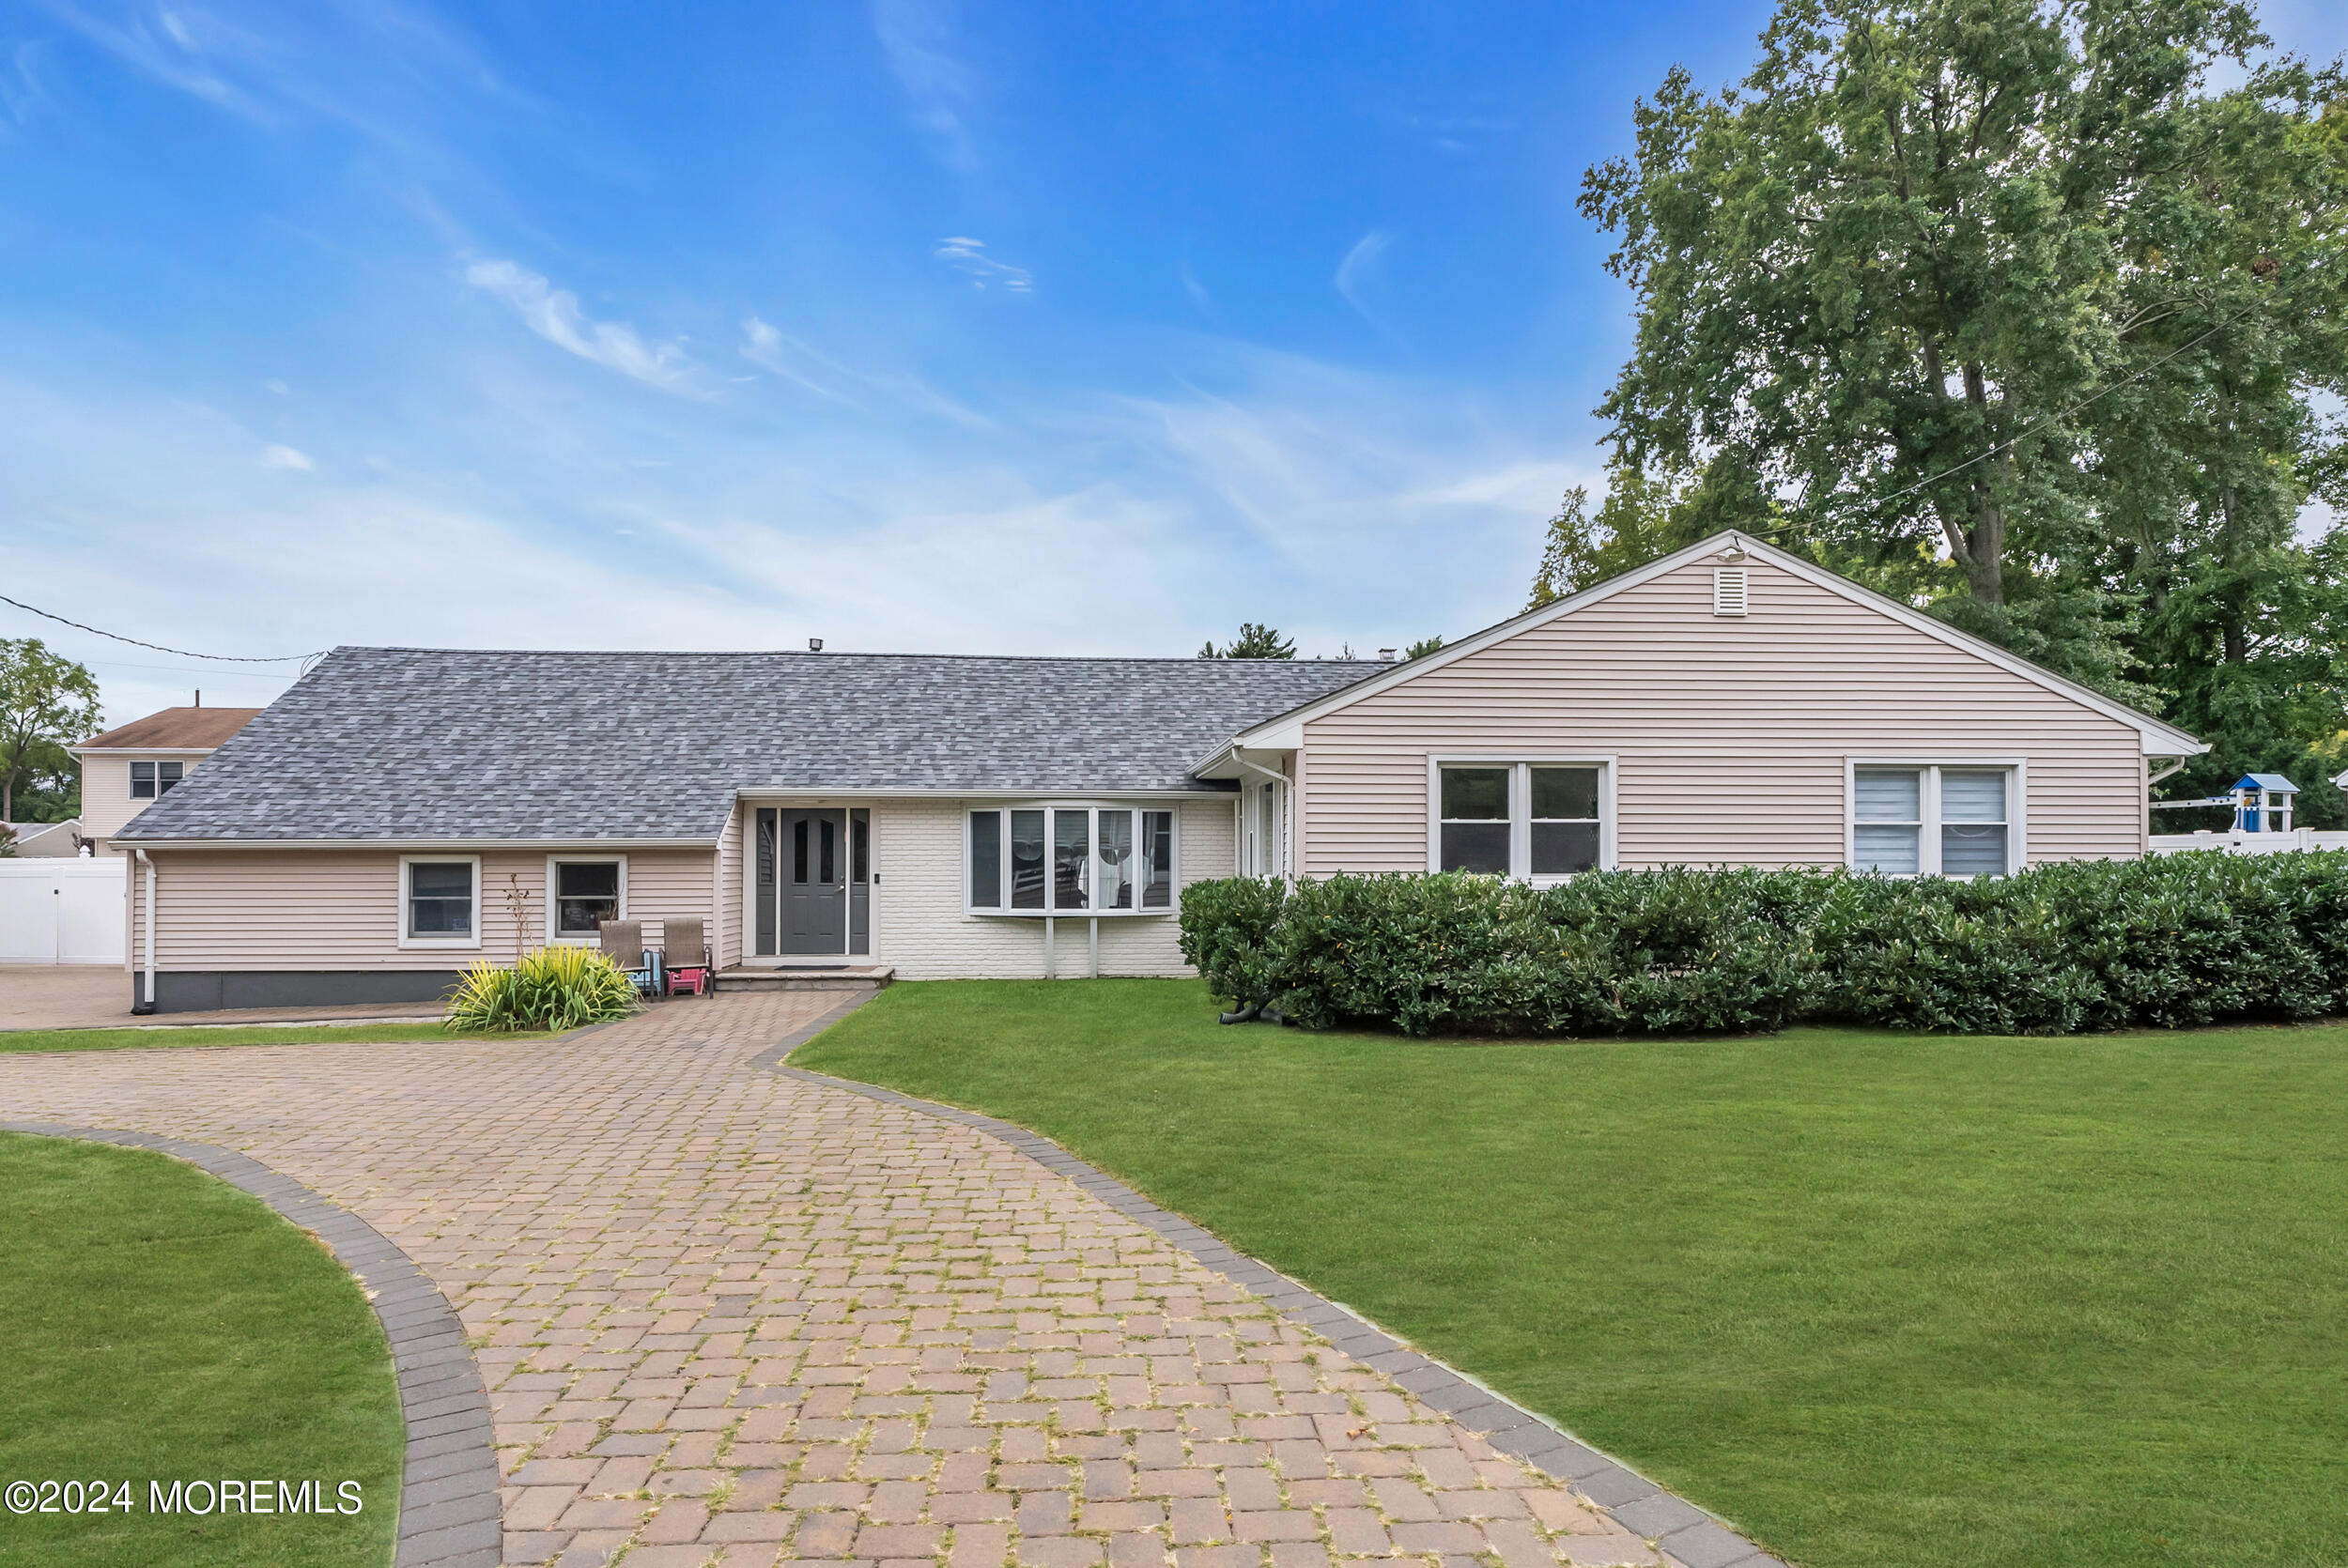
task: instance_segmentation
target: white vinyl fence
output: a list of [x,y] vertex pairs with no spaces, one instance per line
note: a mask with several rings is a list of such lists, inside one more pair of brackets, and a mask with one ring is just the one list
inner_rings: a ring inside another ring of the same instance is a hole
[[2229,830],[2172,835],[2152,835],[2149,849],[2154,855],[2199,850],[2220,850],[2231,853],[2251,855],[2319,849],[2326,850],[2348,849],[2348,832],[2296,828],[2284,832],[2242,833]]
[[72,964],[120,964],[125,961],[126,887],[124,862],[119,858],[31,857],[0,859],[0,963]]

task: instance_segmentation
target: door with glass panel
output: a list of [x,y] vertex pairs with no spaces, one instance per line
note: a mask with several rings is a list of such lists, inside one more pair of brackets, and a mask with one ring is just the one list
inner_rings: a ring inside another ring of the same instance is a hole
[[762,956],[813,956],[858,954],[870,951],[871,824],[867,809],[767,807],[757,810],[754,875],[755,951]]

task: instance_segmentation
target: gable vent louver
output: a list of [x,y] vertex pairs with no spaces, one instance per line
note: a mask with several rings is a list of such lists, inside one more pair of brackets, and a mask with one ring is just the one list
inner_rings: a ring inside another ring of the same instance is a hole
[[1745,617],[1748,607],[1748,571],[1742,567],[1725,567],[1716,569],[1714,575],[1714,615],[1722,617]]

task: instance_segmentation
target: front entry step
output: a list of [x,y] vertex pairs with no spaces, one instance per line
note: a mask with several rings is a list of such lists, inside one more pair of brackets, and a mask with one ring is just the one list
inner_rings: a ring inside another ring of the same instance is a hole
[[783,967],[736,965],[721,970],[717,977],[720,989],[799,991],[875,991],[888,984],[893,976],[893,965],[793,966]]

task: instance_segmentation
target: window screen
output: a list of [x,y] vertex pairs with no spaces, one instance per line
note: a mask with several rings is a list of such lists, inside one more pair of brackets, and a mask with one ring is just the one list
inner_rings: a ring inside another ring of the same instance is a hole
[[556,865],[557,935],[567,937],[583,937],[595,935],[602,922],[619,918],[620,865],[616,862],[561,862]]
[[472,866],[464,862],[443,863],[415,862],[409,864],[409,931],[411,936],[463,936],[471,934],[473,927]]
[[1103,809],[1098,814],[1098,835],[1099,884],[1094,906],[1102,910],[1134,908],[1134,886],[1136,869],[1134,859],[1134,811]]
[[979,908],[998,908],[1001,904],[1001,814],[996,811],[983,811],[971,814],[971,906]]
[[131,761],[130,765],[130,793],[132,798],[150,799],[156,796],[156,770],[153,761]]
[[168,761],[156,763],[157,795],[166,793],[182,780],[184,764],[177,761]]
[[1010,811],[1012,861],[1012,908],[1042,910],[1045,907],[1046,881],[1044,830],[1044,812],[1039,809]]
[[1090,835],[1088,812],[1081,810],[1058,810],[1054,812],[1053,908],[1064,910],[1087,909],[1090,882]]
[[1550,767],[1535,765],[1529,769],[1531,819],[1530,846],[1532,873],[1537,876],[1568,874],[1595,868],[1599,858],[1599,770],[1595,767]]
[[1441,770],[1440,866],[1442,869],[1505,875],[1510,871],[1509,767],[1447,767]]
[[1174,817],[1172,811],[1144,811],[1139,814],[1141,822],[1141,908],[1170,908],[1173,887]]

